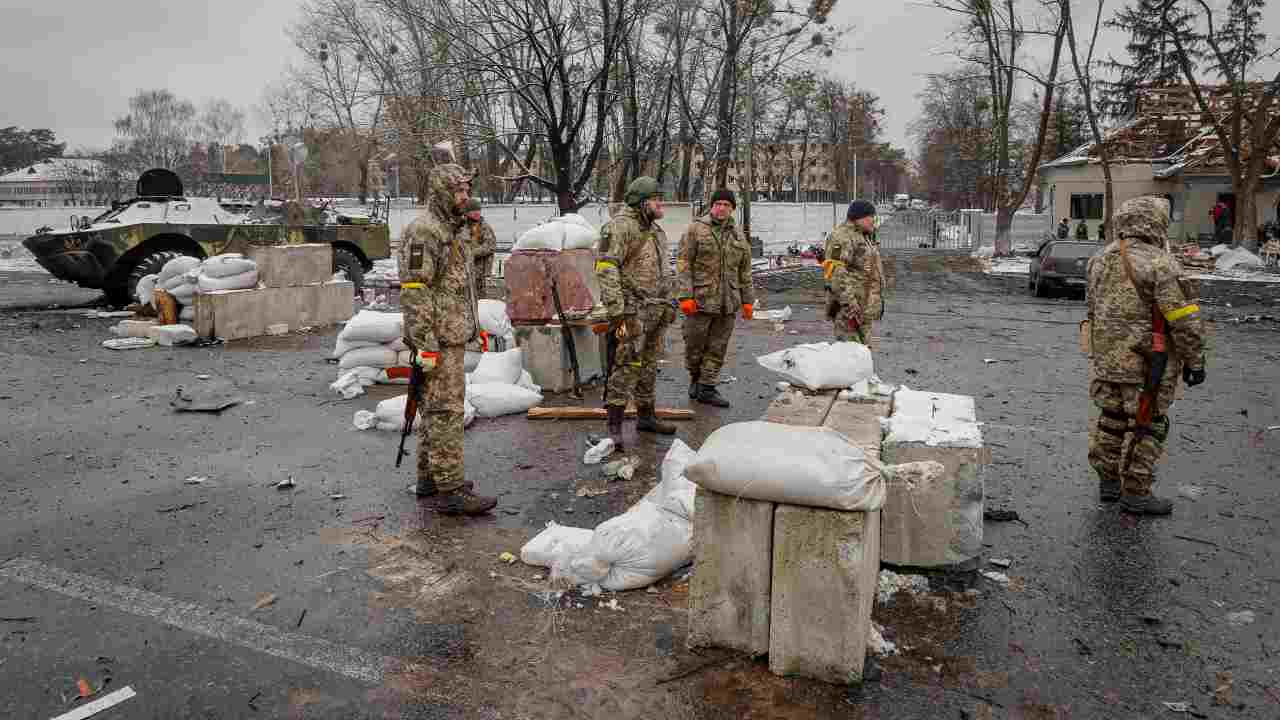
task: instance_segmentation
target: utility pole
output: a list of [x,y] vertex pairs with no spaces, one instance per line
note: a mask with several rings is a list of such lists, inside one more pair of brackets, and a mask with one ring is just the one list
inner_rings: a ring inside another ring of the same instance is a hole
[[747,70],[748,89],[746,106],[749,124],[747,155],[747,172],[746,183],[743,195],[743,228],[749,247],[754,243],[751,231],[751,200],[754,183],[754,151],[755,117],[754,78],[751,62],[754,58],[754,50],[755,44],[753,40],[752,49]]

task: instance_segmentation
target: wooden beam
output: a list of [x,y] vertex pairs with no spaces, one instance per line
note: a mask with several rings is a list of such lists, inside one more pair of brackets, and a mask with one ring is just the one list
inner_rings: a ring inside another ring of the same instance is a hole
[[[569,407],[535,407],[529,410],[526,416],[530,419],[587,419],[602,420],[607,419],[607,410],[603,408]],[[693,420],[697,416],[693,410],[673,408],[657,408],[655,413],[658,417],[670,420]],[[635,417],[637,413],[635,405],[629,405],[626,410],[626,417]]]

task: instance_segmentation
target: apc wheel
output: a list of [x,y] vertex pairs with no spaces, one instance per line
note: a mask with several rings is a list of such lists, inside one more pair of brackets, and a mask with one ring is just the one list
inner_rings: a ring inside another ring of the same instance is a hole
[[355,293],[358,297],[362,292],[363,288],[364,268],[358,257],[349,250],[341,248],[335,248],[333,254],[333,270],[336,272],[340,270],[345,272],[347,279],[353,283]]
[[1033,292],[1036,297],[1047,297],[1048,293],[1048,289],[1043,282],[1042,276],[1037,275]]
[[139,281],[147,275],[158,274],[165,264],[175,258],[185,256],[181,252],[169,250],[153,251],[139,260],[133,267],[125,278],[123,284],[114,286],[106,290],[107,299],[114,305],[125,306],[136,302],[136,288]]

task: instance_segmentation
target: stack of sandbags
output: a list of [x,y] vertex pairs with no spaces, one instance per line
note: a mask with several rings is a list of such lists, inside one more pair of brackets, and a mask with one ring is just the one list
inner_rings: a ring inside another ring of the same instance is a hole
[[191,305],[193,296],[197,293],[198,270],[201,264],[200,259],[189,256],[180,256],[169,261],[163,266],[154,284],[153,289],[164,289],[181,305]]
[[541,388],[533,383],[532,377],[523,367],[523,349],[516,348],[503,352],[483,353],[475,369],[466,375],[467,397],[480,417],[497,417],[510,414],[524,413],[542,401]]
[[[357,430],[365,430],[374,429],[383,431],[402,432],[404,427],[404,415],[407,403],[407,394],[383,400],[379,403],[372,412],[364,410],[356,411],[353,420],[353,424]],[[469,427],[475,418],[476,410],[469,402],[464,401],[464,427]],[[421,421],[415,419],[415,424]]]
[[528,250],[556,250],[591,249],[599,239],[599,231],[582,216],[575,213],[572,213],[553,218],[527,231],[519,237],[513,247],[513,251]]
[[683,442],[675,440],[662,465],[662,480],[626,512],[600,524],[593,531],[551,524],[522,548],[521,557],[525,563],[550,567],[553,580],[576,585],[598,585],[603,589],[617,591],[646,587],[692,561],[692,509],[695,487],[684,475],[685,467],[696,454]]
[[401,313],[362,310],[350,320],[339,334],[330,358],[338,361],[339,377],[329,388],[347,400],[363,393],[363,387],[377,383],[407,383],[411,358],[403,339],[403,317]]
[[197,292],[204,293],[222,290],[239,290],[256,288],[258,284],[258,268],[256,262],[236,252],[211,257],[202,262],[196,272]]

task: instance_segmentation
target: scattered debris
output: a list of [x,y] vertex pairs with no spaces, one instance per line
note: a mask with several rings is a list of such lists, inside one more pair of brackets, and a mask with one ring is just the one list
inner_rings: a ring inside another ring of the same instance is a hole
[[91,697],[97,693],[85,677],[81,676],[78,681],[77,688],[78,686],[78,699],[86,699]]
[[605,438],[598,443],[588,448],[584,455],[583,460],[584,464],[591,465],[599,463],[613,452],[615,445],[612,438]]
[[222,390],[198,391],[194,394],[180,386],[175,390],[175,395],[170,404],[178,411],[219,413],[242,402],[240,398]]
[[983,513],[983,517],[985,521],[994,522],[1018,522],[1027,527],[1026,521],[1022,521],[1017,511],[997,509],[986,509]]
[[257,711],[257,706],[256,708],[255,701],[264,694],[260,691],[258,691],[248,700],[248,705],[252,710]]
[[301,625],[307,613],[307,609],[304,608],[295,624],[295,628],[300,628]]
[[1007,568],[1011,566],[1011,562],[1009,559],[1001,558],[990,558],[988,561],[990,565],[1001,568]]
[[287,323],[276,323],[266,327],[266,334],[270,336],[276,336],[288,334],[289,328]]
[[148,348],[156,346],[156,341],[149,338],[125,337],[123,338],[114,338],[102,341],[102,346],[109,349],[118,350],[126,350]]
[[211,376],[207,374],[200,374],[196,376],[196,379],[201,380],[206,380],[210,379]]
[[1256,618],[1255,612],[1248,610],[1235,612],[1229,613],[1226,616],[1227,623],[1237,626],[1242,626],[1252,624]]
[[606,608],[616,611],[623,611],[624,609],[618,602],[617,598],[613,596],[608,603],[601,603],[600,606]]
[[1185,484],[1178,486],[1178,494],[1189,499],[1197,499],[1201,497],[1206,493],[1205,489],[1194,485]]
[[38,619],[33,616],[12,616],[8,617],[0,617],[0,622],[34,622]]
[[131,687],[127,686],[54,718],[52,720],[85,720],[100,712],[136,696],[136,692]]
[[1011,581],[1006,574],[992,571],[981,571],[981,575],[991,581],[1002,584],[1007,584]]
[[636,469],[640,464],[638,458],[632,456],[628,456],[623,458],[613,461],[605,465],[604,470],[605,476],[611,478],[619,478],[626,481],[631,480]]
[[869,625],[868,641],[867,646],[868,651],[878,656],[883,656],[895,654],[898,652],[896,644],[884,638],[884,627],[873,621]]
[[596,497],[602,495],[608,494],[609,490],[606,488],[594,488],[585,486],[578,489],[576,493],[576,497]]
[[718,380],[718,384],[730,384],[738,382],[738,378],[735,376],[729,376],[729,377]]
[[1191,706],[1188,702],[1163,702],[1164,707],[1172,712],[1179,713],[1186,713],[1190,712]]
[[168,513],[177,512],[193,508],[199,505],[206,504],[208,501],[201,501],[197,502],[187,503],[158,509],[157,512],[162,513]]
[[267,593],[259,596],[251,611],[256,611],[267,607],[276,603],[277,599],[278,599],[276,595],[271,593]]
[[780,381],[776,383],[775,388],[778,392],[785,392],[791,389],[791,383],[784,381]]
[[894,595],[900,592],[905,592],[914,596],[930,592],[927,578],[921,575],[900,574],[889,570],[882,570],[879,575],[877,592],[879,602],[883,604],[891,601]]
[[987,364],[993,364],[999,362],[999,360],[998,359],[988,358],[984,358],[984,363]]
[[340,493],[330,494],[329,499],[334,500],[338,500],[345,499],[348,497],[344,494]]
[[514,564],[517,559],[515,555],[507,551],[505,551],[500,554],[498,559],[502,562],[509,564]]
[[205,483],[209,479],[204,476],[191,476],[184,479],[184,484],[191,485],[197,485]]
[[296,484],[293,477],[291,475],[285,479],[278,482],[274,487],[278,490],[290,489],[296,487]]
[[1231,671],[1220,671],[1216,673],[1213,705],[1228,706],[1232,705],[1233,677]]

